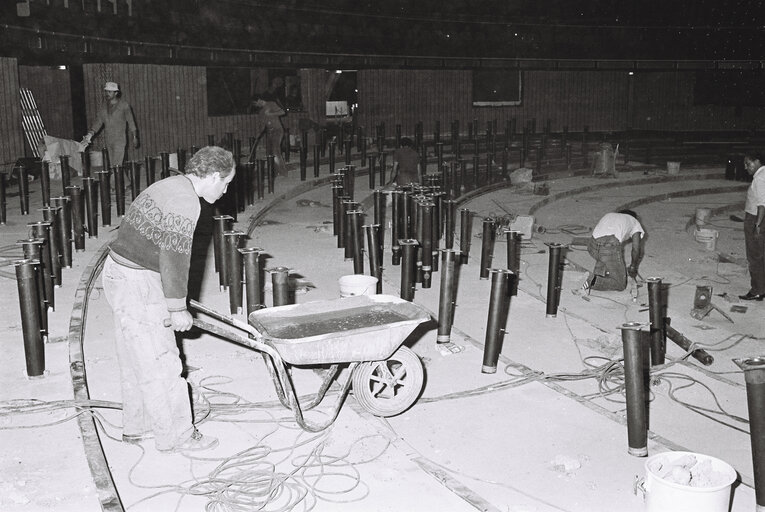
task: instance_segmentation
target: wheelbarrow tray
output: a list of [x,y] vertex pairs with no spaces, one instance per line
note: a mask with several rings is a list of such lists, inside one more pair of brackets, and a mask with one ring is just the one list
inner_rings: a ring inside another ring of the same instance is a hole
[[359,295],[350,297],[268,308],[251,312],[248,318],[250,324],[277,350],[285,362],[295,365],[308,365],[362,361],[378,361],[388,359],[420,323],[430,320],[430,315],[418,305],[391,295]]

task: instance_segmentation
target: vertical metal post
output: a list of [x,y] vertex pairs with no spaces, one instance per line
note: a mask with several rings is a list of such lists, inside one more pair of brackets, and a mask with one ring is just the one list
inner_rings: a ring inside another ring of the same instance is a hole
[[260,256],[264,249],[253,247],[239,248],[243,259],[246,300],[246,309],[247,315],[264,307],[263,294],[263,280],[261,261]]
[[110,159],[108,149],[104,146],[101,151],[102,157],[102,164],[101,168],[103,172],[103,170],[108,170],[110,167]]
[[146,183],[147,187],[151,185],[155,182],[155,170],[154,165],[155,159],[151,156],[146,156],[145,161]]
[[137,161],[130,161],[130,178],[131,200],[135,200],[140,192],[140,163]]
[[[375,180],[377,155],[369,155],[368,160],[368,174],[369,188],[372,189],[375,187]],[[382,182],[381,185],[385,185]]]
[[315,178],[318,178],[320,174],[320,147],[317,145],[313,145],[313,174]]
[[87,149],[79,154],[81,154],[82,178],[91,177],[91,162],[90,153]]
[[651,341],[650,348],[651,366],[660,365],[664,364],[665,360],[666,346],[666,339],[664,307],[662,299],[662,279],[657,277],[651,277],[646,280],[648,284],[649,312]]
[[351,251],[351,255],[353,259],[354,274],[364,274],[363,253],[363,232],[362,228],[363,216],[363,211],[351,210],[347,212],[348,218],[348,222],[350,227],[349,234],[349,239]]
[[399,265],[401,261],[401,248],[399,243],[399,239],[403,234],[404,229],[403,208],[403,195],[401,190],[397,189],[391,193],[392,202],[391,200],[391,239],[392,261],[392,265]]
[[47,340],[48,332],[48,303],[41,265],[41,247],[44,241],[37,239],[18,240],[18,245],[22,246],[24,260],[34,261],[34,265],[36,296],[38,303],[38,309],[40,328],[44,341]]
[[265,189],[264,180],[265,182],[266,164],[266,159],[259,159],[258,164],[256,178],[256,184],[258,201],[264,199]]
[[485,341],[483,361],[481,372],[488,374],[496,373],[499,356],[502,347],[503,337],[509,309],[510,297],[508,291],[509,281],[513,273],[506,269],[491,269],[492,279],[489,308]]
[[472,214],[470,210],[466,208],[460,209],[461,220],[460,243],[461,264],[467,264],[470,250],[472,233]]
[[7,203],[6,199],[7,197],[6,192],[7,182],[6,180],[7,176],[5,172],[0,172],[0,224],[5,225],[7,221]]
[[645,348],[643,344],[644,337],[639,323],[632,322],[621,325],[624,360],[625,387],[628,437],[628,454],[641,457],[648,455],[647,442],[647,413],[644,368],[644,354]]
[[765,512],[765,358],[761,357],[753,357],[755,358],[737,359],[732,360],[743,370],[746,384],[749,424],[756,502],[756,512]]
[[558,303],[560,290],[560,265],[562,244],[554,243],[547,244],[549,248],[548,283],[547,286],[546,315],[548,318],[557,316]]
[[42,241],[40,245],[40,270],[44,288],[44,296],[48,306],[55,311],[54,285],[55,285],[53,266],[53,257],[51,241],[51,223],[46,221],[39,221],[27,224],[31,229],[32,237]]
[[453,199],[446,199],[444,202],[444,218],[445,242],[444,247],[447,249],[452,249],[454,244],[455,226],[456,219],[455,216],[456,201]]
[[453,323],[454,309],[455,305],[456,261],[457,252],[450,248],[441,251],[443,256],[443,264],[440,279],[438,324],[437,337],[437,343],[446,343],[450,342],[450,335]]
[[275,183],[274,185],[276,171],[275,168],[275,159],[274,155],[268,155],[266,159],[267,170],[266,171],[266,176],[268,180],[268,185],[267,190],[269,194],[273,194],[275,190]]
[[113,168],[115,178],[114,185],[115,193],[116,213],[117,217],[122,217],[125,213],[125,206],[124,165],[118,165]]
[[28,175],[25,167],[21,165],[13,167],[18,180],[21,215],[29,215],[29,202]]
[[71,185],[71,171],[69,163],[69,155],[59,155],[60,170],[61,172],[62,187],[64,191]]
[[415,268],[416,262],[416,255],[418,243],[416,239],[401,239],[398,244],[402,247],[401,275],[400,297],[405,300],[410,301],[414,300],[415,290],[415,282],[416,272]]
[[373,214],[374,224],[378,226],[377,231],[378,234],[377,239],[377,260],[381,262],[383,258],[384,246],[385,221],[386,215],[385,209],[387,196],[382,189],[376,189],[373,193],[373,206],[374,204]]
[[41,182],[42,202],[44,207],[50,206],[50,199],[51,195],[50,184],[50,176],[49,161],[42,161],[41,166]]
[[228,286],[230,310],[231,314],[238,314],[242,312],[243,293],[243,269],[242,256],[239,251],[239,247],[241,238],[245,233],[238,231],[231,230],[223,233],[224,238],[225,256],[227,264],[227,282]]
[[507,268],[513,272],[516,278],[512,280],[510,294],[513,296],[517,295],[520,266],[520,255],[522,235],[519,231],[511,230],[505,230],[507,247]]
[[382,269],[379,250],[380,246],[380,224],[372,224],[370,225],[364,225],[363,228],[366,233],[367,245],[367,249],[370,267],[370,275],[377,278],[376,294],[382,293]]
[[[181,173],[185,173],[186,163],[186,150],[182,148],[178,148],[176,153],[177,157],[177,163],[178,169]],[[241,145],[239,149],[241,152]]]
[[50,223],[50,240],[51,260],[52,264],[51,268],[54,287],[60,287],[62,283],[62,249],[61,234],[58,224],[59,213],[60,209],[52,207],[45,207],[39,210],[42,212],[44,221]]
[[45,370],[45,357],[43,333],[40,323],[40,304],[36,282],[36,271],[37,261],[25,259],[14,262],[20,306],[27,377],[43,377]]
[[63,268],[71,268],[72,264],[72,223],[70,201],[69,197],[63,196],[61,197],[51,198],[51,203],[54,208],[58,208],[58,214],[56,217],[56,223],[55,228],[59,235],[59,239],[61,242],[61,264]]
[[102,170],[95,173],[98,177],[100,193],[101,213],[101,218],[102,226],[111,226],[111,203],[110,180],[110,170]]
[[82,177],[83,193],[83,199],[85,207],[85,217],[87,221],[87,226],[88,238],[98,238],[98,226],[97,219],[98,215],[97,211],[98,205],[98,190],[95,186],[95,179],[88,177]]
[[336,142],[333,138],[328,144],[329,147],[328,152],[328,158],[329,174],[333,174],[335,171],[336,149]]
[[492,265],[493,253],[495,245],[495,235],[496,231],[495,226],[495,220],[490,217],[485,217],[482,222],[482,247],[479,274],[480,272],[480,279],[488,279],[489,275],[489,271]]
[[82,189],[78,186],[70,186],[66,188],[71,202],[71,213],[74,247],[76,252],[83,252],[85,249],[85,245],[84,208],[82,197]]
[[161,171],[160,175],[161,179],[165,179],[165,178],[169,177],[169,152],[160,152],[160,157]]
[[219,283],[220,289],[225,289],[228,282],[228,264],[225,255],[225,244],[224,233],[231,230],[233,225],[234,219],[229,215],[218,215],[213,217],[214,224],[213,229],[214,263],[215,270],[219,273]]
[[281,306],[290,304],[289,281],[289,268],[281,266],[272,269],[271,271],[273,300],[273,306]]

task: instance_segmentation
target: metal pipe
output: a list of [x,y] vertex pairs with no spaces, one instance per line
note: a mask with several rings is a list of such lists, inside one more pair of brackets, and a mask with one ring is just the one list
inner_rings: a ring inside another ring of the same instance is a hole
[[648,455],[647,442],[647,411],[644,369],[644,353],[646,348],[643,342],[644,338],[640,323],[630,322],[621,326],[624,361],[625,387],[628,437],[628,454],[640,457]]
[[742,359],[732,359],[743,370],[746,384],[749,419],[749,425],[755,489],[756,507],[756,512],[765,512],[765,357],[753,357]]
[[261,255],[263,249],[255,247],[239,248],[239,251],[242,255],[245,279],[246,309],[247,315],[264,307],[263,286],[263,278],[261,260]]
[[661,365],[665,363],[666,344],[666,340],[664,316],[664,306],[661,295],[662,291],[662,279],[657,277],[650,277],[647,279],[648,287],[650,330],[651,341],[650,348],[650,360],[651,366]]
[[[376,163],[377,160],[376,155],[369,155],[368,160],[368,174],[369,188],[374,190],[375,185]],[[382,182],[381,185],[385,185]]]
[[62,187],[64,191],[71,185],[71,171],[69,163],[69,155],[59,155],[60,170],[61,172]]
[[344,182],[344,191],[352,200],[355,196],[355,166],[351,165],[345,167]]
[[242,256],[239,250],[240,240],[246,233],[239,231],[232,230],[223,232],[224,239],[225,255],[225,259],[227,263],[227,282],[228,286],[230,310],[231,314],[238,314],[242,312],[243,296],[243,269]]
[[512,280],[510,293],[512,297],[517,295],[519,277],[520,265],[520,257],[522,236],[521,232],[513,230],[505,230],[507,247],[507,268],[511,270],[515,275],[515,279]]
[[256,176],[256,183],[258,201],[264,199],[265,191],[265,185],[266,161],[267,160],[263,159],[258,160],[258,164]]
[[363,212],[358,210],[352,210],[347,212],[350,229],[349,232],[349,240],[351,248],[351,254],[353,261],[354,274],[364,274],[363,251],[363,231],[362,227],[363,221]]
[[50,223],[50,237],[51,269],[54,287],[60,287],[62,282],[61,257],[62,259],[62,245],[60,239],[61,234],[59,229],[57,228],[59,208],[47,207],[40,209],[42,213],[44,221]]
[[[186,163],[186,150],[182,148],[178,148],[176,153],[177,157],[177,163],[178,169],[181,173],[185,173]],[[239,149],[241,150],[241,141]],[[241,157],[241,155],[238,156]]]
[[391,239],[392,261],[392,265],[399,265],[401,261],[401,248],[399,242],[399,238],[402,234],[404,230],[403,207],[403,195],[400,189],[392,190],[391,197]]
[[[690,350],[694,343],[689,339],[670,325],[672,319],[667,316],[664,320],[664,328],[667,339],[668,338],[686,351]],[[696,349],[691,352],[691,356],[706,366],[711,365],[714,361],[714,357],[702,349]]]
[[147,187],[151,185],[155,182],[155,170],[154,166],[155,158],[151,156],[146,156],[145,161],[146,183]]
[[25,240],[20,240],[16,243],[22,246],[24,260],[34,261],[34,283],[36,290],[36,298],[38,302],[38,309],[40,329],[44,339],[47,340],[48,332],[48,310],[49,304],[47,299],[41,264],[41,248],[43,241],[39,239],[29,239]]
[[19,165],[14,167],[18,180],[20,204],[21,215],[29,215],[29,200],[28,177],[26,167]]
[[502,345],[509,308],[510,296],[508,292],[509,282],[512,272],[506,269],[491,269],[492,280],[485,341],[483,361],[481,372],[488,374],[496,373],[498,360]]
[[97,238],[98,236],[97,210],[98,206],[98,190],[95,186],[94,179],[89,177],[83,177],[82,180],[85,209],[85,217],[87,221],[87,230],[89,238]]
[[44,160],[43,160],[41,164],[41,182],[42,202],[44,207],[50,206],[50,198],[51,194],[50,187],[50,175],[49,162]]
[[401,239],[398,244],[402,247],[401,276],[400,298],[411,302],[414,298],[415,292],[415,274],[416,255],[418,244],[417,240],[413,239]]
[[161,179],[165,179],[165,178],[169,177],[169,152],[160,152],[160,158],[161,170],[160,175]]
[[40,323],[41,311],[36,282],[36,267],[37,261],[25,259],[14,261],[20,307],[27,377],[43,377],[45,370],[45,356],[43,332]]
[[113,169],[115,179],[114,184],[116,208],[116,213],[117,217],[122,217],[125,213],[125,201],[124,170],[124,165],[117,165]]
[[331,139],[328,144],[329,145],[328,156],[328,160],[329,174],[333,174],[335,171],[336,143],[336,139]]
[[453,323],[454,312],[456,293],[456,269],[455,265],[458,253],[452,249],[442,249],[443,261],[442,270],[440,278],[438,325],[437,336],[437,343],[446,343],[450,342],[450,335]]
[[313,174],[315,178],[318,178],[320,174],[320,147],[317,145],[313,145]]
[[91,163],[90,152],[86,149],[79,154],[81,154],[82,178],[91,177]]
[[371,224],[362,226],[366,234],[368,253],[370,268],[370,275],[377,278],[376,294],[382,294],[382,276],[381,255],[379,250],[380,246],[380,224]]
[[6,182],[7,177],[6,173],[0,171],[0,224],[5,225],[7,221],[7,181]]
[[480,275],[480,279],[488,279],[489,275],[489,270],[492,265],[494,246],[495,248],[495,235],[496,231],[494,218],[487,217],[482,220],[482,243],[480,267],[479,271]]
[[111,207],[110,184],[110,172],[107,170],[102,170],[95,173],[99,179],[100,199],[101,208],[102,226],[111,226]]
[[281,266],[270,270],[272,281],[273,303],[274,307],[279,306],[291,304],[289,289],[289,268]]
[[275,166],[275,155],[267,155],[266,162],[266,176],[268,180],[268,185],[267,190],[269,194],[273,194],[275,190],[275,173],[276,175]]
[[422,264],[422,289],[430,288],[432,284],[432,274],[434,269],[433,248],[433,212],[434,204],[431,202],[422,202],[422,207],[420,211],[422,216],[422,235],[421,242]]
[[378,233],[376,238],[377,242],[377,260],[381,262],[383,260],[385,228],[385,221],[386,213],[385,209],[387,196],[382,189],[376,189],[373,193],[373,214],[374,224],[378,226],[376,231]]
[[455,215],[456,201],[453,199],[444,199],[444,217],[445,245],[445,249],[452,249],[454,245],[455,225],[456,220]]
[[102,163],[101,170],[108,170],[110,167],[110,159],[108,149],[104,146],[101,151],[102,159]]
[[299,158],[299,163],[300,181],[306,181],[307,177],[307,150],[301,145],[300,149]]
[[557,316],[557,311],[559,302],[560,288],[560,265],[562,245],[557,243],[549,243],[549,256],[548,277],[546,307],[546,315],[548,318]]
[[57,208],[59,213],[56,216],[56,221],[55,228],[59,235],[61,254],[61,264],[63,268],[71,268],[72,264],[72,225],[70,199],[65,196],[60,197],[51,198],[52,207]]
[[82,196],[82,189],[78,186],[69,186],[67,189],[68,195],[71,201],[71,212],[74,247],[77,252],[83,252],[85,249],[85,238],[84,215],[83,216],[84,206]]
[[460,244],[461,264],[467,264],[468,260],[471,243],[472,229],[472,214],[470,210],[466,208],[460,209],[461,221]]
[[225,255],[225,244],[224,233],[233,229],[234,218],[229,215],[218,215],[213,217],[213,235],[214,257],[214,263],[215,271],[219,273],[219,285],[221,290],[226,288],[228,281],[228,264]]
[[140,163],[137,161],[131,161],[129,173],[130,179],[131,201],[135,200],[140,193]]
[[40,269],[44,287],[44,296],[48,306],[51,310],[55,310],[55,302],[54,291],[55,283],[53,267],[53,258],[51,237],[52,223],[45,221],[40,221],[26,224],[31,228],[31,233],[32,237],[42,241],[40,248]]

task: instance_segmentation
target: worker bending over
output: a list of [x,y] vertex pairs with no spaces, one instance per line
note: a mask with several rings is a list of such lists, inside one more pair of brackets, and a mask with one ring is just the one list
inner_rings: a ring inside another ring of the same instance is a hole
[[[588,293],[590,289],[606,291],[621,291],[627,288],[627,275],[635,279],[638,274],[638,266],[643,256],[645,232],[639,221],[636,212],[629,210],[622,210],[618,212],[605,214],[596,225],[588,242],[588,252],[596,261],[592,276],[588,276],[582,285],[583,292]],[[631,262],[628,268],[624,264],[624,245],[632,241],[631,254]]]

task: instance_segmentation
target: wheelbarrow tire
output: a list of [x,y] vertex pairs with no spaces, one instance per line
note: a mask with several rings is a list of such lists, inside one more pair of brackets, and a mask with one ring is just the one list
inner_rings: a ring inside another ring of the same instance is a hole
[[352,378],[352,384],[355,399],[367,410],[374,415],[384,417],[394,416],[403,412],[413,405],[422,391],[424,380],[424,372],[422,363],[418,356],[408,347],[402,346],[388,360],[362,363],[355,369]]

